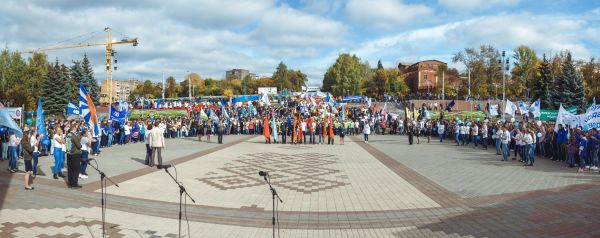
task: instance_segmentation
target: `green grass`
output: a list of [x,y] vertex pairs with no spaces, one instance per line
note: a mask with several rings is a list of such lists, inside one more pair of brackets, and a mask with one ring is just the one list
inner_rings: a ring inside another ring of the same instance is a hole
[[[152,116],[155,118],[171,118],[184,116],[188,115],[186,110],[155,110],[149,109],[151,110],[143,110],[144,119],[149,117]],[[130,119],[132,120],[136,120],[140,118],[142,114],[142,110],[135,109],[135,110],[130,111],[131,115]]]

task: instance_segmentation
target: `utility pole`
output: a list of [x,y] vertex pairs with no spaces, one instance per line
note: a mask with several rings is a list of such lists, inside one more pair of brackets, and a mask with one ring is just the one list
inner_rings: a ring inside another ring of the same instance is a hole
[[471,70],[469,66],[468,71],[468,97],[471,97]]
[[443,70],[442,73],[442,101],[445,100],[445,70]]
[[165,94],[165,85],[164,72],[162,72],[162,98],[164,104]]
[[191,85],[191,81],[189,73],[189,70],[187,70],[187,78],[188,82],[189,100],[191,104],[192,98]]

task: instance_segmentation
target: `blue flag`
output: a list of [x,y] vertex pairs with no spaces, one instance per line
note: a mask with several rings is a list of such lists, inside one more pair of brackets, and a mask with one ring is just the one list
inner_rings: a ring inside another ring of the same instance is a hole
[[125,110],[120,110],[120,111],[111,106],[110,111],[110,120],[115,121],[122,123],[124,123],[126,119],[127,111]]
[[446,107],[446,111],[451,112],[452,112],[452,109],[455,105],[455,100],[452,100]]
[[43,132],[43,137],[39,139],[41,143],[47,145],[50,143],[46,130],[45,123],[42,106],[42,100],[38,98],[38,106],[36,114],[36,130],[38,134],[42,134]]
[[0,126],[4,126],[13,130],[18,137],[22,138],[23,134],[21,129],[11,116],[7,109],[0,109]]

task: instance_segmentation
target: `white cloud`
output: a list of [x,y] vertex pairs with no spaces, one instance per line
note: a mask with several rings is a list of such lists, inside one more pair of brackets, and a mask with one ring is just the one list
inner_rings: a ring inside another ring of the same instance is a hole
[[400,25],[404,25],[410,22],[421,21],[430,17],[433,13],[433,9],[425,5],[419,4],[406,4],[399,0],[350,0],[346,6],[346,11],[350,19],[355,22],[363,25],[369,28],[375,27],[376,28],[389,30],[397,27]]
[[521,0],[439,0],[439,4],[440,4],[447,8],[457,11],[468,11],[478,9],[488,9],[497,6],[513,6],[519,4]]
[[477,47],[483,44],[489,44],[497,48],[509,51],[522,44],[532,47],[539,54],[550,52],[554,53],[564,50],[570,50],[576,58],[588,58],[591,54],[590,50],[583,40],[597,30],[588,26],[585,21],[553,15],[546,15],[536,16],[529,14],[486,16],[414,30],[365,42],[358,47],[350,51],[372,62],[378,59],[395,59],[403,62],[407,62],[426,59],[431,56],[439,56],[441,60],[449,61],[452,53],[457,52],[467,47]]
[[168,16],[179,20],[184,23],[205,28],[217,29],[227,27],[237,27],[247,25],[252,23],[275,7],[275,0],[254,0],[250,1],[228,0],[200,0],[196,1],[178,0],[171,0],[166,3],[163,1],[158,1]]
[[318,53],[316,49],[319,47],[325,47],[338,45],[345,42],[344,38],[347,34],[347,27],[342,23],[318,16],[304,13],[287,7],[282,7],[268,13],[260,20],[256,31],[252,33],[252,38],[256,44],[266,46],[267,50],[277,56],[291,56],[295,57],[302,56],[313,56]]
[[321,0],[299,0],[299,1],[302,5],[302,10],[315,14],[322,15],[329,15],[336,12],[343,7],[344,3],[344,0],[325,0],[327,1]]

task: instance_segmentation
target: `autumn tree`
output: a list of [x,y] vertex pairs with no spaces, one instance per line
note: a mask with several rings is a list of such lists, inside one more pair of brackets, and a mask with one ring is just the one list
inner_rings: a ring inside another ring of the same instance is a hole
[[539,64],[538,59],[534,51],[530,48],[526,46],[522,45],[514,49],[514,55],[513,57],[515,61],[512,71],[513,78],[517,79],[515,86],[516,94],[520,94],[524,98],[529,98],[528,90],[532,89],[535,84],[535,80],[537,77],[538,68]]
[[367,63],[361,62],[360,58],[355,55],[352,55],[344,53],[339,55],[335,63],[329,67],[324,76],[323,83],[323,90],[330,92],[335,95],[344,95],[348,94],[351,95],[362,94],[364,91],[362,87],[365,81],[369,80],[371,74],[371,70]]

